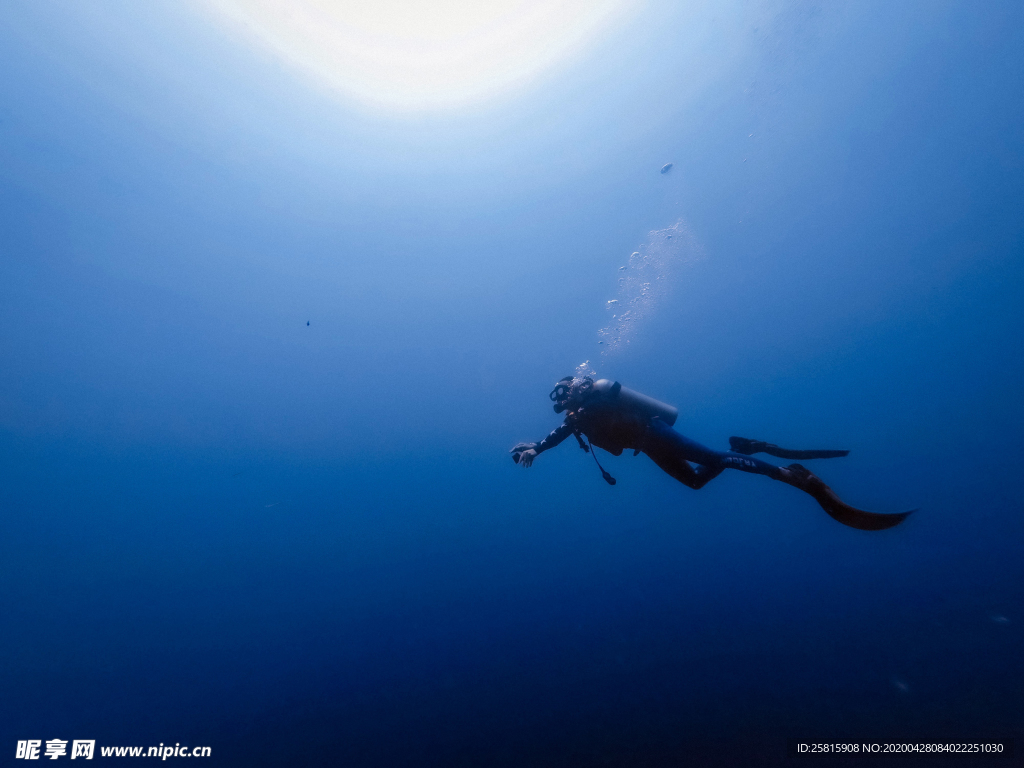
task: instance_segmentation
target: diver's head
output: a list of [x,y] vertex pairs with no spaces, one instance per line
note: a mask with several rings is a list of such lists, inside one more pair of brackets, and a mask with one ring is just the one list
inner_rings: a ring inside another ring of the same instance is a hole
[[593,381],[590,377],[578,378],[567,376],[558,381],[549,396],[554,404],[554,411],[559,414],[568,409],[577,407],[582,401],[593,386]]

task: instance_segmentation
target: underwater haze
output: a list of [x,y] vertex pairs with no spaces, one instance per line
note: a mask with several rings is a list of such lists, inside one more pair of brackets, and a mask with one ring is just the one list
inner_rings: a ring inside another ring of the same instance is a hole
[[[210,745],[204,764],[230,766],[774,766],[818,763],[787,757],[788,741],[1005,742],[1024,752],[1024,362],[1024,7],[1018,2],[670,2],[579,4],[577,23],[532,9],[528,27],[500,36],[520,9],[478,23],[499,41],[476,46],[472,24],[457,39],[475,53],[458,70],[408,61],[393,73],[325,54],[303,58],[303,36],[274,17],[230,15],[245,2],[4,2],[0,20],[0,756],[14,764],[19,740],[92,740],[96,745]],[[848,503],[879,512],[919,509],[897,528],[872,533],[841,526],[799,490],[761,476],[729,471],[698,492],[677,483],[645,456],[597,454],[618,483],[612,488],[572,439],[523,470],[507,453],[518,441],[538,441],[560,423],[547,393],[577,366],[679,407],[677,431],[722,451],[734,434],[799,448],[845,448],[851,455],[810,465]],[[908,758],[915,765],[992,764],[992,759]],[[454,20],[473,5],[437,1]],[[446,63],[444,24],[431,40]]]

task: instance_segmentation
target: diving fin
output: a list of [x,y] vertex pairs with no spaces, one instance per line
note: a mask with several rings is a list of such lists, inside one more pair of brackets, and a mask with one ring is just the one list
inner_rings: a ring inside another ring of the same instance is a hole
[[820,479],[800,464],[793,464],[784,469],[784,473],[779,479],[810,494],[832,518],[845,525],[862,530],[884,530],[898,525],[910,515],[914,510],[898,513],[875,513],[857,509],[845,503]]
[[733,452],[745,455],[752,455],[756,453],[765,453],[779,458],[801,460],[844,457],[849,454],[849,450],[793,450],[782,448],[776,445],[756,440],[733,436],[729,438],[730,445]]

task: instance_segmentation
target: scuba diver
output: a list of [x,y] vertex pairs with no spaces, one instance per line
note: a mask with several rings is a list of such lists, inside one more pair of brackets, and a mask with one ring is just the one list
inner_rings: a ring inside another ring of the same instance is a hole
[[738,437],[729,437],[731,451],[716,451],[689,439],[672,428],[678,416],[677,409],[605,379],[577,378],[569,376],[560,380],[550,394],[556,414],[566,413],[564,422],[539,443],[518,443],[510,452],[515,463],[529,468],[539,454],[558,445],[570,435],[574,435],[581,448],[592,455],[606,482],[615,486],[615,479],[602,467],[593,450],[595,445],[619,457],[625,449],[634,449],[634,457],[642,452],[649,456],[663,471],[690,488],[700,489],[728,468],[766,476],[793,486],[811,495],[829,515],[844,525],[863,530],[881,530],[896,526],[914,511],[886,514],[862,511],[845,503],[821,480],[798,462],[782,468],[753,457],[754,453],[764,453],[781,458],[806,460],[847,456],[847,450],[788,450],[770,443]]

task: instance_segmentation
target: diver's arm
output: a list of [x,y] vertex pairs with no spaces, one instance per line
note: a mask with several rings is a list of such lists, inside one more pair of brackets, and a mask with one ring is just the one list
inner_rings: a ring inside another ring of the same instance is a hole
[[567,420],[554,430],[538,444],[534,448],[537,454],[555,447],[565,440],[569,435],[573,434],[573,429]]
[[566,439],[573,431],[572,426],[565,421],[539,443],[520,443],[510,451],[513,455],[513,461],[525,467],[530,467],[537,455],[556,446]]

